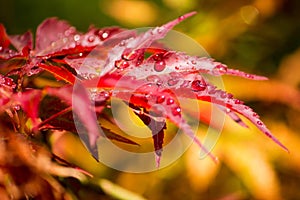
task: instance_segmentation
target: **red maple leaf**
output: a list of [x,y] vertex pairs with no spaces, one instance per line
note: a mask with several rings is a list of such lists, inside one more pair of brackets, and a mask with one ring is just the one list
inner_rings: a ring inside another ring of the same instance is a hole
[[[164,38],[173,27],[183,20],[195,14],[193,11],[162,26],[151,29],[143,33],[138,34],[134,31],[125,31],[117,27],[100,29],[90,28],[87,33],[80,33],[66,22],[51,18],[44,21],[38,28],[36,33],[35,48],[33,48],[32,35],[29,31],[23,35],[11,36],[7,35],[3,26],[0,26],[1,65],[9,67],[8,75],[16,74],[27,75],[37,74],[43,70],[47,70],[57,78],[65,80],[66,84],[63,88],[44,88],[42,93],[40,89],[35,89],[19,94],[13,94],[13,98],[7,101],[7,95],[0,89],[1,105],[18,102],[26,113],[36,124],[39,117],[37,111],[39,102],[45,97],[41,94],[51,95],[58,97],[71,107],[84,125],[88,135],[87,146],[94,147],[98,137],[105,134],[100,133],[97,118],[103,117],[103,109],[108,107],[111,96],[125,101],[129,106],[152,132],[155,152],[157,157],[157,166],[162,154],[164,133],[166,128],[166,120],[172,122],[194,140],[209,156],[216,160],[195,136],[194,132],[185,119],[179,101],[181,97],[214,103],[240,125],[246,127],[239,114],[245,117],[249,120],[276,143],[286,150],[285,146],[276,139],[252,109],[245,105],[231,94],[216,88],[203,74],[209,74],[215,76],[232,75],[255,80],[266,80],[267,78],[231,69],[225,65],[210,58],[190,56],[183,52],[179,52],[157,48],[157,40]],[[65,107],[41,123],[43,125],[47,124],[55,127],[54,119],[65,114]],[[114,136],[110,138],[129,143],[135,143],[124,138]],[[6,76],[0,79],[0,85],[7,85],[6,81],[11,80]],[[37,103],[30,104],[32,100]],[[145,57],[145,53],[151,54]]]

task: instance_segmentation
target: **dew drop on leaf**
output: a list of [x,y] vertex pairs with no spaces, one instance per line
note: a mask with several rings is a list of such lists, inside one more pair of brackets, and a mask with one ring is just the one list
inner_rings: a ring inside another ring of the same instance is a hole
[[5,77],[4,79],[4,83],[2,83],[8,86],[10,86],[14,85],[14,83],[12,79],[10,78]]
[[97,74],[90,73],[88,76],[90,80],[91,79],[98,77],[97,76]]
[[175,116],[180,115],[181,111],[181,108],[180,107],[176,107],[172,109],[172,114]]
[[115,67],[119,69],[124,69],[128,67],[129,67],[130,64],[126,61],[124,60],[119,60],[115,61]]
[[12,108],[17,111],[21,109],[20,105],[14,105]]
[[213,70],[213,74],[218,76],[219,75],[225,74],[227,71],[227,67],[224,65],[220,64],[216,66],[215,66]]
[[94,92],[91,94],[91,98],[94,102],[95,100],[95,105],[100,105],[108,99],[110,98],[110,95],[108,91],[106,91],[96,92],[98,91]]
[[158,34],[162,33],[162,29],[159,27],[157,30],[157,32]]
[[205,90],[207,86],[206,85],[203,81],[199,80],[194,80],[191,85],[192,89],[196,91],[201,91]]
[[220,96],[220,97],[224,99],[225,98],[227,97],[227,93],[223,91],[221,91]]
[[88,37],[88,42],[92,42],[91,43],[95,41],[95,37],[91,35],[91,36]]
[[154,70],[158,72],[159,72],[163,71],[166,67],[166,65],[165,61],[162,60],[160,61],[155,62],[154,66]]
[[242,104],[242,101],[238,99],[235,99],[234,102],[236,104]]
[[119,45],[120,46],[125,46],[126,44],[126,42],[124,40],[120,42]]
[[163,58],[163,54],[161,53],[157,53],[152,56],[153,60],[157,61],[161,61]]
[[261,126],[264,124],[260,121],[257,121],[257,123],[260,127]]
[[246,74],[246,78],[252,79],[253,77],[254,76],[250,74]]
[[76,31],[75,27],[71,27],[69,28],[64,32],[65,36],[69,37],[71,35],[75,33]]
[[138,55],[136,51],[135,50],[127,49],[126,49],[122,55],[122,58],[128,61],[134,60]]
[[233,94],[229,93],[227,94],[227,98],[232,99],[233,98]]
[[99,35],[98,36],[100,39],[101,40],[103,41],[107,39],[110,35],[110,31],[108,30],[97,30],[96,32],[95,30],[95,35]]
[[165,96],[164,95],[160,95],[159,97],[158,95],[156,102],[160,104],[164,102],[165,100]]
[[75,36],[74,34],[74,41],[76,41],[76,42],[80,40],[80,35],[76,34]]
[[102,33],[101,38],[103,40],[107,39],[109,35],[110,34],[106,31]]
[[174,103],[174,99],[170,98],[168,98],[166,102],[168,106],[169,105],[170,105]]

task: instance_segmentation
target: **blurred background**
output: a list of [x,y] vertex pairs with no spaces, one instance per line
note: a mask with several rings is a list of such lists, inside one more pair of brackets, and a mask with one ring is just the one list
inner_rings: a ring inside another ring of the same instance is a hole
[[[173,165],[155,172],[143,174],[134,174],[118,172],[96,163],[92,158],[83,160],[81,154],[72,149],[77,140],[72,136],[65,134],[53,137],[53,151],[100,178],[106,178],[122,187],[127,189],[148,199],[199,199],[208,200],[212,199],[227,200],[258,199],[300,199],[300,138],[300,1],[296,0],[208,0],[160,0],[148,1],[126,0],[92,0],[88,1],[70,0],[54,0],[50,1],[30,0],[0,0],[0,22],[4,24],[9,34],[21,34],[29,29],[34,32],[37,26],[46,18],[56,16],[69,22],[83,32],[92,24],[98,27],[111,26],[121,26],[125,28],[133,28],[160,25],[189,11],[197,11],[198,14],[178,25],[175,29],[191,37],[201,44],[213,58],[226,64],[231,68],[237,68],[241,70],[269,77],[270,81],[251,81],[233,77],[224,77],[225,88],[254,109],[271,130],[289,149],[291,153],[286,153],[249,123],[250,129],[244,129],[227,119],[222,134],[213,152],[220,160],[220,164],[215,164],[209,159],[198,160],[199,149],[194,145]],[[199,126],[199,138],[207,127]]]

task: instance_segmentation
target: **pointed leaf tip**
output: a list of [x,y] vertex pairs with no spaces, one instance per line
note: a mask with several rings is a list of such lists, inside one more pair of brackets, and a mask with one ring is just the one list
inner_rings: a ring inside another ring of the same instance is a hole
[[196,14],[198,12],[194,11],[183,15],[172,21],[171,21],[164,25],[162,26],[168,29],[172,29],[173,27],[181,22],[186,19]]
[[156,168],[159,169],[160,167],[161,160],[161,156],[156,154],[155,155]]

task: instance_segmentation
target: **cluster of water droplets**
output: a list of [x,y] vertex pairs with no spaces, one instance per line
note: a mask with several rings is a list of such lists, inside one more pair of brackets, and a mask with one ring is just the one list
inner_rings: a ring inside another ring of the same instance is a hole
[[51,47],[51,51],[49,53],[55,52],[60,50],[69,49],[75,48],[79,46],[86,47],[92,47],[97,45],[101,45],[104,41],[108,39],[113,35],[121,31],[120,30],[119,28],[109,28],[97,29],[93,28],[86,33],[87,34],[82,34],[76,31],[75,27],[71,26],[62,33],[57,33],[58,37],[57,40],[51,42],[50,47]]
[[101,106],[106,104],[106,103],[110,98],[112,94],[111,91],[104,90],[100,90],[95,88],[96,89],[91,89],[90,92],[90,97],[92,102],[94,102],[94,105],[97,106]]
[[0,85],[3,86],[7,87],[14,88],[16,85],[13,80],[12,78],[6,77],[0,74]]
[[5,48],[2,46],[0,46],[0,58],[2,58],[7,59],[12,57],[18,55],[18,52],[14,51],[15,50]]

